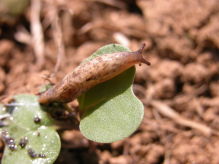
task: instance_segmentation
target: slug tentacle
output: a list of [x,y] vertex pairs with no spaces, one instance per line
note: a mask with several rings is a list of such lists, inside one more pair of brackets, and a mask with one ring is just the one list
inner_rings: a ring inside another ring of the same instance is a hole
[[143,51],[145,47],[145,43],[143,43],[141,47],[140,46],[139,50],[132,52],[135,53],[137,56],[138,54],[139,59],[141,62],[142,63],[149,65],[151,65],[151,63],[144,58]]
[[66,103],[71,101],[76,98],[89,89],[94,86],[98,84],[106,81],[118,75],[129,68],[136,64],[143,63],[150,65],[150,63],[143,57],[143,52],[145,45],[144,43],[139,50],[132,52],[121,52],[109,54],[105,54],[97,57],[85,63],[80,64],[74,71],[66,75],[61,82],[57,84],[42,94],[39,98],[39,102],[42,104],[47,104],[55,102],[59,102]]

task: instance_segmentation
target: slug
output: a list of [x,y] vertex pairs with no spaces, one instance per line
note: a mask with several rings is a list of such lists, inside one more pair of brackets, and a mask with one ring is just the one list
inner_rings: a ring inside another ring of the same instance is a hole
[[39,99],[39,103],[43,104],[47,104],[55,102],[67,103],[73,100],[89,89],[96,85],[106,81],[113,78],[134,65],[140,63],[144,63],[150,66],[150,63],[144,58],[142,54],[145,44],[138,50],[133,52],[120,52],[109,54],[105,54],[101,56],[95,58],[87,62],[81,64],[77,67],[70,73],[65,76],[61,82],[55,85],[40,95]]

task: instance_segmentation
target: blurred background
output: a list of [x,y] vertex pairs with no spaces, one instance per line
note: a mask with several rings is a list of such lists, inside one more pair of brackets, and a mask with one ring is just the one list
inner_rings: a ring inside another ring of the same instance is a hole
[[[137,131],[127,139],[109,144],[91,144],[77,131],[63,131],[62,136],[63,144],[61,154],[55,163],[60,164],[82,164],[88,163],[94,164],[98,163],[121,164],[218,164],[219,160],[219,78],[219,0],[116,0],[0,0],[0,97],[9,96],[18,93],[36,93],[41,85],[45,83],[48,76],[54,82],[59,81],[64,75],[75,67],[84,59],[100,47],[110,43],[118,43],[137,51],[142,42],[146,43],[147,47],[144,53],[148,55],[147,59],[151,62],[151,66],[136,66],[137,70],[133,87],[135,93],[145,105],[145,113],[143,122]],[[4,146],[0,145],[1,153]]]

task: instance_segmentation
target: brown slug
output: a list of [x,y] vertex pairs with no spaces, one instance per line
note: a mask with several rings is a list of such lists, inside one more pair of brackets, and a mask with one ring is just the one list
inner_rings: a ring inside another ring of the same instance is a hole
[[39,100],[40,104],[48,104],[54,102],[58,102],[67,103],[73,100],[89,89],[98,84],[106,81],[113,78],[134,65],[140,63],[144,63],[150,66],[150,63],[144,58],[142,54],[145,44],[138,50],[133,52],[119,52],[110,54],[106,54],[97,57],[87,62],[82,63],[77,67],[70,73],[65,76],[62,81],[46,91],[40,95]]

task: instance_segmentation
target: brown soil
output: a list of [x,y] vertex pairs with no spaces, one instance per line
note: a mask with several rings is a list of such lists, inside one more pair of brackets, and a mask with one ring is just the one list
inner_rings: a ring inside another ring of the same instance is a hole
[[[147,45],[148,60],[153,64],[149,67],[145,66],[138,66],[134,86],[134,90],[137,96],[144,102],[145,108],[144,120],[138,130],[129,138],[110,144],[101,144],[89,142],[77,131],[65,131],[62,135],[63,145],[61,153],[56,163],[60,164],[81,163],[89,163],[132,164],[137,163],[158,164],[162,163],[169,164],[219,164],[219,139],[218,135],[219,127],[219,30],[219,0],[167,0],[126,0],[91,0],[60,0],[55,4],[48,0],[44,0],[41,15],[43,29],[45,49],[44,54],[45,59],[41,66],[37,62],[39,57],[33,50],[33,46],[37,46],[24,41],[26,37],[31,37],[30,30],[30,7],[26,10],[24,14],[13,23],[1,22],[2,16],[0,12],[0,95],[8,97],[18,93],[36,93],[41,85],[49,82],[44,78],[54,71],[58,50],[60,50],[59,43],[54,39],[58,30],[54,26],[55,14],[51,11],[57,11],[63,39],[61,43],[65,48],[65,55],[61,60],[61,65],[58,71],[51,80],[56,83],[67,73],[98,48],[109,43],[118,43],[126,45],[132,50],[136,50],[144,41]],[[193,122],[205,125],[210,129],[212,133],[204,133],[202,128],[198,129],[172,118],[156,109],[150,102],[156,100],[169,106],[182,117]]]

